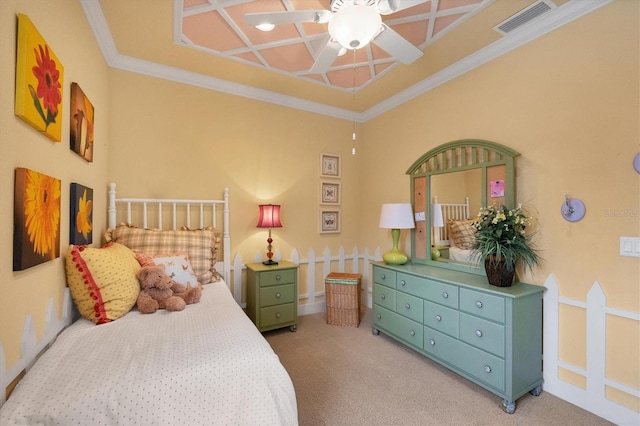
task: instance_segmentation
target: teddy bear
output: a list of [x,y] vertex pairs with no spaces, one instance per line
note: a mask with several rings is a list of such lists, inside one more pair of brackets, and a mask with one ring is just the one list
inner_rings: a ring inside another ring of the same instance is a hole
[[202,288],[200,284],[196,287],[186,287],[182,284],[177,283],[166,273],[164,265],[156,265],[142,267],[137,274],[141,289],[137,299],[137,304],[139,312],[144,314],[156,312],[159,309],[164,309],[170,311],[181,311],[189,304],[198,303],[201,296]]

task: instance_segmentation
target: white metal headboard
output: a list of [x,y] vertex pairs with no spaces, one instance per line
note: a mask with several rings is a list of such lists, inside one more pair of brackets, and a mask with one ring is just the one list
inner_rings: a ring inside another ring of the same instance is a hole
[[[470,219],[469,197],[466,197],[464,203],[440,203],[444,226],[440,228],[436,228],[436,232],[439,232],[440,236],[440,245],[446,246],[450,245],[449,230],[447,224],[448,219],[459,220]],[[434,204],[438,204],[437,196],[434,196]]]
[[[197,227],[211,226],[222,231],[223,248],[222,246],[223,259],[216,264],[216,270],[221,273],[227,285],[231,285],[230,266],[231,261],[230,248],[229,215],[229,190],[225,187],[222,200],[171,199],[133,198],[116,198],[116,183],[109,183],[108,228],[116,228],[118,219],[118,208],[126,207],[126,223],[132,223],[133,216],[132,211],[136,209],[142,208],[142,224],[135,224],[144,228],[152,226],[157,229],[163,229],[164,221],[164,214],[168,205],[171,225],[171,229],[175,230],[180,226],[184,225],[191,228],[192,215],[196,216]],[[187,212],[184,216],[186,223],[178,224],[178,212],[181,208]],[[156,208],[157,216],[151,223],[149,216]],[[221,215],[222,227],[218,226]]]

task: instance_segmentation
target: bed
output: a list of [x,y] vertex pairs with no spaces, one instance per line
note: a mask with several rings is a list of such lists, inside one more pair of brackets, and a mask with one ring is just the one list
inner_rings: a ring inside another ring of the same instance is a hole
[[[227,283],[229,279],[228,246],[223,248],[224,259],[208,259],[213,264],[206,273],[211,275],[211,282],[204,284],[200,301],[179,312],[158,311],[152,314],[142,314],[133,307],[115,319],[107,318],[118,306],[105,307],[99,312],[77,320],[64,330],[21,380],[0,410],[0,424],[145,424],[208,424],[298,424],[295,393],[290,377],[269,345],[232,296]],[[75,252],[71,247],[69,257],[80,256],[87,262],[87,269],[99,270],[87,252],[96,254],[136,251],[112,239],[120,207],[124,207],[126,218],[131,220],[139,209],[144,218],[140,229],[126,224],[122,230],[148,231],[155,237],[160,236],[164,243],[176,233],[183,232],[178,239],[191,238],[193,233],[208,228],[202,218],[208,208],[213,222],[222,227],[221,238],[214,241],[229,245],[228,191],[222,200],[186,200],[116,199],[115,185],[110,184],[108,243],[104,247]],[[147,217],[152,215],[162,228],[166,209],[170,211],[171,229],[150,231]],[[187,228],[179,229],[175,217],[199,216],[192,228],[189,217]],[[83,301],[74,295],[79,312]],[[72,281],[67,268],[67,280],[73,292]],[[221,217],[221,223],[216,223],[216,217]]]
[[434,198],[434,206],[439,206],[442,216],[444,226],[435,228],[435,246],[448,247],[448,259],[454,261],[468,263],[476,263],[477,259],[473,252],[475,237],[475,230],[472,226],[473,219],[470,215],[470,206],[469,197],[465,197],[464,202],[456,203],[438,203],[437,195]]

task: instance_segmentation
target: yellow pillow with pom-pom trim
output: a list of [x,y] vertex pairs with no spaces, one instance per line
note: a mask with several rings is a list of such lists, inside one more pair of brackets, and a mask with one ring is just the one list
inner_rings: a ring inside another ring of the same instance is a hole
[[132,309],[136,302],[140,289],[136,275],[140,267],[134,252],[124,245],[116,243],[109,243],[101,248],[71,245],[66,258],[66,270],[67,282],[73,299],[83,317],[97,324],[103,324],[120,318]]

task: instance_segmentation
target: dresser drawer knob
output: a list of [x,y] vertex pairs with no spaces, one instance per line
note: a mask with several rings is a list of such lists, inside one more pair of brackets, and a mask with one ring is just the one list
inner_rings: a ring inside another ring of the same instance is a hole
[[382,281],[383,280],[387,279],[386,278],[386,277],[383,273],[381,276]]
[[442,319],[440,315],[436,315],[435,318],[437,321],[441,321]]
[[487,373],[491,373],[492,371],[491,367],[487,365],[484,366],[484,371]]
[[378,320],[381,319],[381,314],[377,313],[379,314],[376,314],[376,317]]
[[414,330],[410,330],[410,336],[413,336],[411,337],[415,336],[415,332]]
[[281,280],[281,275],[277,274],[279,275],[276,275],[275,279],[278,281]]
[[443,292],[442,295],[442,296],[444,299],[448,299],[449,296],[447,292]]
[[385,300],[386,299],[386,295],[384,294],[382,294],[381,297],[382,300]]
[[430,339],[429,342],[429,343],[431,346],[435,346],[435,342],[436,343],[434,339]]
[[476,303],[476,307],[480,309],[481,308],[483,307],[483,303],[481,301],[477,301]]
[[475,333],[477,337],[482,337],[483,335],[482,331],[480,330],[476,330]]
[[405,304],[405,309],[409,310],[410,308],[410,304],[408,303]]
[[281,299],[281,292],[280,294],[279,292],[275,294],[275,298],[279,299],[280,297]]
[[281,318],[281,313],[279,312],[277,312],[275,316],[277,317],[275,318]]
[[406,284],[407,283],[403,280],[402,279],[400,283],[403,288]]

